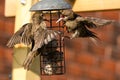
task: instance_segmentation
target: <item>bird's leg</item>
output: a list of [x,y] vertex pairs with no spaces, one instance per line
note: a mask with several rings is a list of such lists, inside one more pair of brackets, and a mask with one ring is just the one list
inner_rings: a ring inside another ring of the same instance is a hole
[[69,36],[66,36],[62,37],[62,40],[66,39],[64,38],[70,39],[70,37]]
[[36,51],[32,52],[30,52],[27,56],[23,63],[24,68],[28,70],[29,70],[29,67],[32,62],[33,61],[35,56],[36,56]]
[[78,35],[80,34],[78,30],[76,30],[73,34],[72,33],[70,37],[68,36],[66,36],[62,37],[62,41],[63,40],[65,39],[63,38],[72,39],[80,36]]

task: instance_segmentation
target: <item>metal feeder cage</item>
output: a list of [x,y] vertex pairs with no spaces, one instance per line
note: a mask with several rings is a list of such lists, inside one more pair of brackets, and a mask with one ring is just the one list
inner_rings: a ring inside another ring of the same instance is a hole
[[[41,75],[60,75],[65,73],[65,51],[64,42],[62,38],[63,35],[64,37],[64,33],[62,34],[56,39],[50,42],[47,46],[48,52],[44,53],[43,52],[40,56],[40,69]],[[67,9],[71,9],[71,5],[66,2],[67,1],[61,0],[43,0],[36,3],[36,4],[31,7],[30,11],[42,11],[45,15],[48,21],[47,23],[46,21],[47,25],[47,26],[49,29],[56,30],[63,32],[64,32],[64,28],[62,22],[59,22],[57,25],[56,22],[60,17],[60,12],[63,10]]]

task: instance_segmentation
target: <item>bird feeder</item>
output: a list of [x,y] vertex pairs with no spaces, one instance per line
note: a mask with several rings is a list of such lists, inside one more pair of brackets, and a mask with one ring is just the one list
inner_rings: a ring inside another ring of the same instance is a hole
[[[49,44],[48,43],[47,49],[50,50],[51,50],[51,51],[44,53],[43,52],[40,56],[40,69],[41,75],[60,75],[65,73],[65,56],[64,41],[62,38],[63,35],[64,37],[64,33],[62,34],[58,37],[58,38],[54,40]],[[56,22],[60,17],[60,12],[63,10],[67,9],[71,9],[71,5],[66,2],[67,1],[61,0],[43,0],[41,1],[40,1],[35,4],[31,7],[30,11],[35,11],[33,12],[39,11],[43,12],[45,15],[47,19],[47,27],[48,29],[57,30],[63,32],[64,32],[64,30],[62,22],[56,23]]]

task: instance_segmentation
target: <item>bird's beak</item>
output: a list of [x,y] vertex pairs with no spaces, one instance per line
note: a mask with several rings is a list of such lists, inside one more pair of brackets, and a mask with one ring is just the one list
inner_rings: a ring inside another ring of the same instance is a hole
[[63,21],[63,18],[59,18],[56,22],[57,23],[61,21],[62,19]]
[[42,19],[45,21],[49,22],[49,20],[47,19]]

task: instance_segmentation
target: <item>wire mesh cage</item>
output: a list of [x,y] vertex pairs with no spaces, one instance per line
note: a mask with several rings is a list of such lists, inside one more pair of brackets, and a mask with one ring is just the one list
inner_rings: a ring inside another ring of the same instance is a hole
[[[64,57],[65,59],[64,52],[65,54],[64,45],[64,41],[62,40],[62,36],[65,34],[61,34],[61,35],[56,38],[58,39],[53,40],[47,45],[47,49],[50,50],[46,53],[44,53],[40,55],[40,66],[41,74],[44,75],[54,75],[52,74],[56,75],[65,73],[65,61]],[[53,11],[47,11],[47,17],[49,22],[46,24],[48,24],[48,28],[54,30],[58,30],[62,32],[64,32],[64,27],[63,29],[62,23],[60,23],[56,25],[55,22],[60,16],[60,14],[59,10],[55,12]],[[49,18],[48,16],[49,14]]]
[[63,0],[43,0],[41,1],[40,1],[31,7],[30,11],[42,11],[45,15],[47,19],[47,23],[46,21],[47,27],[48,29],[57,30],[61,32],[63,32],[60,36],[56,37],[58,38],[53,40],[49,43],[48,43],[46,47],[47,47],[47,52],[43,53],[41,53],[40,58],[40,69],[41,75],[60,75],[65,73],[65,54],[64,39],[63,41],[62,36],[64,36],[64,28],[62,22],[59,22],[57,25],[56,22],[60,17],[60,12],[65,9],[70,9],[71,7],[68,3]]

